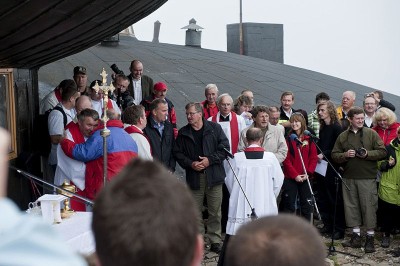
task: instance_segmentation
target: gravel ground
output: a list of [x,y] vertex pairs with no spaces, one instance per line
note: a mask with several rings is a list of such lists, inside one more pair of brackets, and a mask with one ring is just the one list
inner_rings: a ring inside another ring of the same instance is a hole
[[[400,265],[400,257],[395,257],[390,253],[393,251],[400,248],[400,235],[392,236],[390,248],[384,248],[380,247],[380,243],[382,235],[383,234],[377,231],[375,239],[375,252],[366,254],[363,248],[358,249],[348,248],[344,248],[341,244],[344,240],[334,240],[334,245],[336,252],[328,255],[328,249],[331,245],[331,239],[326,237],[322,236],[323,240],[327,247],[327,254],[326,265],[363,266],[373,266]],[[207,266],[216,266],[218,261],[218,255],[209,251],[209,247],[206,243],[204,261],[203,259],[202,265]],[[351,230],[347,230],[345,240],[351,239],[350,238]],[[349,253],[347,254],[343,254],[339,252]]]
[[[394,257],[391,252],[397,249],[398,250],[400,246],[400,235],[392,236],[390,248],[382,248],[380,244],[382,236],[382,233],[378,232],[377,231],[375,239],[375,248],[377,250],[373,253],[365,253],[363,248],[356,249],[350,248],[344,248],[341,243],[343,240],[333,242],[335,243],[335,248],[337,252],[330,255],[328,257],[331,261],[331,265],[347,265],[345,266],[354,265],[366,266],[369,265],[400,265],[400,257]],[[327,238],[323,237],[324,241],[328,248],[331,244],[331,240]],[[350,238],[351,230],[346,231],[346,240]],[[347,254],[343,254],[339,252],[349,253]]]

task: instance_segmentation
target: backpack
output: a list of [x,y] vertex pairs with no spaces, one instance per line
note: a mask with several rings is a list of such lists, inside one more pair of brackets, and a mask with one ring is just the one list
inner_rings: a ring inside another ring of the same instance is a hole
[[67,116],[65,112],[61,106],[57,105],[52,109],[47,110],[44,114],[40,114],[37,119],[35,128],[36,138],[37,141],[35,141],[36,145],[35,149],[39,154],[40,155],[44,157],[48,157],[50,153],[51,149],[51,139],[49,133],[48,122],[48,118],[51,111],[56,110],[60,111],[63,115],[64,128],[66,127],[67,123]]

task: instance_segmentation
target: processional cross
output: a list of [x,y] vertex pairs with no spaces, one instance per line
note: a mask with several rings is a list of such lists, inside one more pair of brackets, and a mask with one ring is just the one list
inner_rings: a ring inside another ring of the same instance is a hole
[[100,134],[103,138],[103,184],[105,187],[107,180],[107,142],[106,138],[111,134],[110,130],[107,127],[107,121],[109,120],[107,115],[108,93],[111,92],[112,94],[115,89],[115,88],[112,83],[112,82],[107,87],[107,78],[108,74],[106,72],[104,68],[100,74],[101,77],[102,75],[102,85],[100,86],[96,80],[95,86],[93,86],[93,88],[96,92],[97,93],[101,90],[103,93],[103,114],[101,119],[104,125],[104,128],[102,129]]

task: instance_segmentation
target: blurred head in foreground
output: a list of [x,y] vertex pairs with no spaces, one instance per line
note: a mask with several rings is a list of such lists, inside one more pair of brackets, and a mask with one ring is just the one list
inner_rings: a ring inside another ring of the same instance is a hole
[[226,261],[227,265],[233,266],[246,265],[259,266],[263,265],[278,266],[282,265],[289,266],[294,265],[321,266],[325,265],[326,249],[321,237],[313,225],[307,223],[304,219],[288,214],[260,218],[241,227],[235,236],[231,238],[227,248]]
[[136,159],[125,167],[123,171],[109,183],[105,187],[96,199],[93,211],[93,230],[95,238],[97,254],[101,265],[150,265],[154,266],[161,265],[200,265],[203,255],[203,239],[198,230],[196,215],[197,208],[191,194],[185,185],[158,163]]

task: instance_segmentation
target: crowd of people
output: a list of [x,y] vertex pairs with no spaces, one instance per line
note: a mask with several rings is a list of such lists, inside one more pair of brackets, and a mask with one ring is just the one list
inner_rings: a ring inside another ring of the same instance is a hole
[[[346,227],[353,231],[350,240],[343,242],[343,246],[358,248],[364,246],[366,254],[375,251],[375,228],[381,228],[384,235],[380,244],[384,249],[390,246],[390,236],[400,226],[400,171],[396,161],[399,155],[400,131],[393,105],[384,99],[380,90],[364,95],[363,107],[355,106],[356,93],[352,91],[343,92],[341,104],[336,106],[325,91],[315,95],[316,108],[308,113],[302,109],[294,109],[295,93],[288,91],[281,94],[281,106],[258,105],[252,91],[246,88],[235,99],[228,92],[220,93],[216,84],[208,84],[204,89],[205,99],[187,103],[185,107],[187,124],[178,129],[174,103],[167,97],[168,87],[165,82],[155,82],[144,74],[142,61],[133,60],[129,69],[131,74],[115,73],[113,83],[116,89],[105,102],[103,93],[94,89],[97,80],[87,87],[87,69],[81,66],[74,67],[73,80],[64,80],[42,100],[40,106],[42,115],[49,110],[48,127],[52,147],[49,155],[42,160],[46,166],[45,179],[59,185],[67,178],[78,188],[78,194],[95,201],[93,225],[100,260],[103,266],[124,259],[118,266],[142,260],[152,265],[182,265],[172,258],[165,259],[162,251],[179,254],[186,265],[196,265],[202,257],[204,246],[203,237],[208,238],[210,251],[220,254],[219,265],[241,265],[240,260],[248,264],[255,252],[268,253],[256,259],[270,259],[278,265],[289,265],[290,255],[283,260],[276,256],[280,250],[288,250],[288,245],[273,245],[277,237],[289,238],[301,246],[301,235],[309,231],[317,236],[316,228],[307,227],[306,222],[312,224],[317,205],[324,225],[319,232],[336,240],[344,239]],[[106,127],[112,132],[107,138],[107,182],[113,185],[104,187],[102,120],[104,103],[108,106]],[[185,172],[186,187],[173,177],[177,162]],[[308,265],[322,265],[319,256],[309,254],[303,261]],[[324,255],[321,239],[315,237],[314,250]],[[78,202],[71,207],[83,211],[91,209]],[[171,239],[175,239],[177,246],[171,245],[172,240],[155,244],[153,239]],[[107,235],[106,232],[116,232],[122,238],[109,242],[115,235]],[[272,242],[264,247],[257,246],[257,241]],[[134,244],[133,237],[143,238],[141,244]],[[322,171],[316,168],[325,162],[328,166]],[[205,224],[202,214],[206,208],[208,217]],[[128,236],[122,229],[130,228],[133,234]],[[300,259],[299,252],[293,252],[293,258]],[[123,201],[133,204],[123,209]],[[248,251],[241,251],[244,242]],[[281,217],[278,213],[294,214]],[[134,250],[123,250],[128,246]]]

